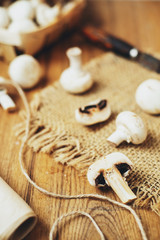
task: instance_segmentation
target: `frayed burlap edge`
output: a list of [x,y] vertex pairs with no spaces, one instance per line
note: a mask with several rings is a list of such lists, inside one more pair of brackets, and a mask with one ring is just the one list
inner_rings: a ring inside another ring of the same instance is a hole
[[[30,133],[27,144],[35,152],[40,152],[48,154],[55,161],[62,164],[66,164],[68,166],[73,166],[73,161],[76,170],[77,169],[80,176],[85,176],[86,172],[84,169],[89,167],[91,161],[94,161],[95,156],[92,156],[85,152],[85,150],[81,147],[77,138],[68,135],[64,132],[62,133],[59,129],[52,127],[53,129],[45,127],[38,117],[35,119],[31,117],[30,128]],[[146,192],[147,191],[141,187],[143,186],[138,186],[134,185],[136,186],[132,186],[132,190],[136,193],[137,197],[133,204],[133,208],[139,208],[152,209],[156,214],[160,216],[160,198],[153,194]],[[25,124],[26,123],[22,122],[15,127],[16,135],[22,139],[25,131]],[[21,116],[25,119],[25,113],[21,111]],[[31,111],[33,112],[35,109],[35,105],[32,105]],[[83,163],[83,168],[82,166]]]

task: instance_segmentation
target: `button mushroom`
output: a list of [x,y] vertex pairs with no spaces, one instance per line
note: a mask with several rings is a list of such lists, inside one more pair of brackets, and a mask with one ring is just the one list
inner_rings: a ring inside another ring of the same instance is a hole
[[10,19],[9,21],[9,18],[8,13],[6,9],[7,8],[1,7],[0,8],[0,28],[4,28],[8,27]]
[[135,98],[136,98],[136,102],[142,110],[150,114],[160,114],[160,80],[153,79],[150,79],[146,80],[139,85],[136,91]]
[[34,8],[33,8],[31,3],[30,1],[22,0],[20,1],[18,1],[14,2],[10,5],[8,9],[8,13],[10,17],[13,21],[15,20],[19,20],[17,21],[24,19],[33,19],[35,15]]
[[132,112],[128,111],[123,111],[125,112],[121,112],[117,117],[116,122],[116,131],[112,133],[112,135],[107,138],[107,141],[114,144],[116,146],[118,146],[121,142],[125,141],[129,143],[138,144],[142,143],[146,138],[147,136],[147,131],[142,119],[139,116]]
[[86,106],[82,107],[78,109],[76,109],[75,113],[75,117],[77,121],[78,122],[84,125],[92,125],[101,122],[105,121],[110,117],[111,113],[111,109],[109,104],[107,100],[105,99],[101,99],[103,100],[98,99],[98,100],[91,102]]
[[28,19],[24,19],[20,21],[12,21],[8,28],[8,31],[12,32],[21,33],[25,33],[37,30],[38,28],[38,27],[32,20]]
[[39,62],[33,57],[29,55],[25,54],[24,54],[17,57],[10,63],[9,68],[9,75],[11,79],[19,84],[22,88],[26,89],[31,88],[37,84],[40,79],[41,75],[41,68]]
[[52,7],[51,8],[48,4],[44,3],[42,3],[38,5],[36,9],[36,19],[37,23],[41,26],[45,26],[52,22],[60,13],[60,5],[58,3],[56,4]]
[[82,93],[90,89],[93,83],[92,77],[91,77],[90,73],[84,70],[83,70],[82,66],[81,57],[82,52],[80,48],[76,47],[75,47],[68,49],[66,54],[67,54],[68,57],[70,62],[70,66],[62,73],[60,78],[60,82],[63,88],[67,91],[75,94]]
[[95,186],[102,187],[107,185],[111,187],[115,192],[121,200],[124,203],[128,203],[136,199],[136,196],[129,187],[125,179],[125,178],[129,173],[133,166],[132,162],[123,154],[119,152],[115,152],[108,155],[100,160],[97,161],[90,166],[87,173],[87,177],[89,182],[92,186]]
[[33,8],[36,9],[39,5],[45,1],[46,0],[30,0],[31,3]]

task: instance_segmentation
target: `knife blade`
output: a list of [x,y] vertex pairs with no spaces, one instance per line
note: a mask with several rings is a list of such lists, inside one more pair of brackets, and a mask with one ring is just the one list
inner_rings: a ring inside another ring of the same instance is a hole
[[137,48],[125,41],[104,31],[91,26],[87,26],[83,28],[82,29],[82,33],[92,42],[96,44],[104,47],[105,49],[110,50],[124,57],[135,61],[142,65],[144,67],[155,72],[160,73],[160,60],[149,54],[143,52],[137,49]]

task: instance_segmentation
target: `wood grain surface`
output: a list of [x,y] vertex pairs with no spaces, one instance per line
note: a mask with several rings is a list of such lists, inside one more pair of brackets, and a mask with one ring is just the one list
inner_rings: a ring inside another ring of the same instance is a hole
[[[38,191],[29,184],[21,173],[18,161],[18,155],[20,143],[15,136],[14,127],[21,120],[17,113],[6,113],[0,107],[0,176],[30,205],[38,216],[38,222],[35,228],[24,240],[47,240],[49,237],[49,231],[54,221],[60,216],[71,211],[81,210],[91,214],[103,232],[107,240],[138,240],[143,239],[133,217],[130,213],[123,209],[107,202],[89,199],[73,200],[65,200],[48,197]],[[159,24],[160,16],[160,2],[155,1],[120,1],[90,0],[82,20],[97,23],[106,30],[130,42],[142,50],[153,53],[160,53],[160,28]],[[57,164],[48,156],[44,154],[34,154],[31,150],[26,160],[26,165],[31,178],[41,186],[56,193],[63,194],[71,194],[73,195],[85,193],[103,193],[88,184],[86,178],[79,177],[77,172],[73,169]],[[35,89],[25,92],[30,102],[35,92],[39,91],[47,85],[51,84],[58,79],[63,69],[67,67],[68,62],[65,53],[66,49],[72,46],[78,46],[82,48],[83,52],[83,63],[85,63],[104,52],[104,51],[87,42],[81,35],[79,29],[60,39],[58,42],[39,54],[37,57],[44,71],[45,76],[40,84]],[[73,240],[96,240],[100,239],[98,234],[89,220],[83,216],[78,217],[65,218],[58,226],[57,233],[54,239]],[[141,220],[149,240],[160,240],[160,218],[153,211],[144,209],[135,209]],[[7,65],[1,61],[0,64],[0,74],[7,77]],[[102,194],[117,200],[119,198],[110,190]],[[23,105],[18,97],[15,99],[19,109],[23,109]]]

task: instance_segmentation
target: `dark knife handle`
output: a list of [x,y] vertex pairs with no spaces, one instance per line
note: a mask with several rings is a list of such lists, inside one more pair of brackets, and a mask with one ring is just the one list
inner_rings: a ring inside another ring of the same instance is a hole
[[132,57],[131,54],[131,50],[134,49],[136,49],[132,45],[114,36],[96,28],[89,26],[87,26],[82,29],[82,33],[90,40],[95,43],[101,44],[104,47],[109,50],[115,51],[115,52],[123,55],[127,57]]

